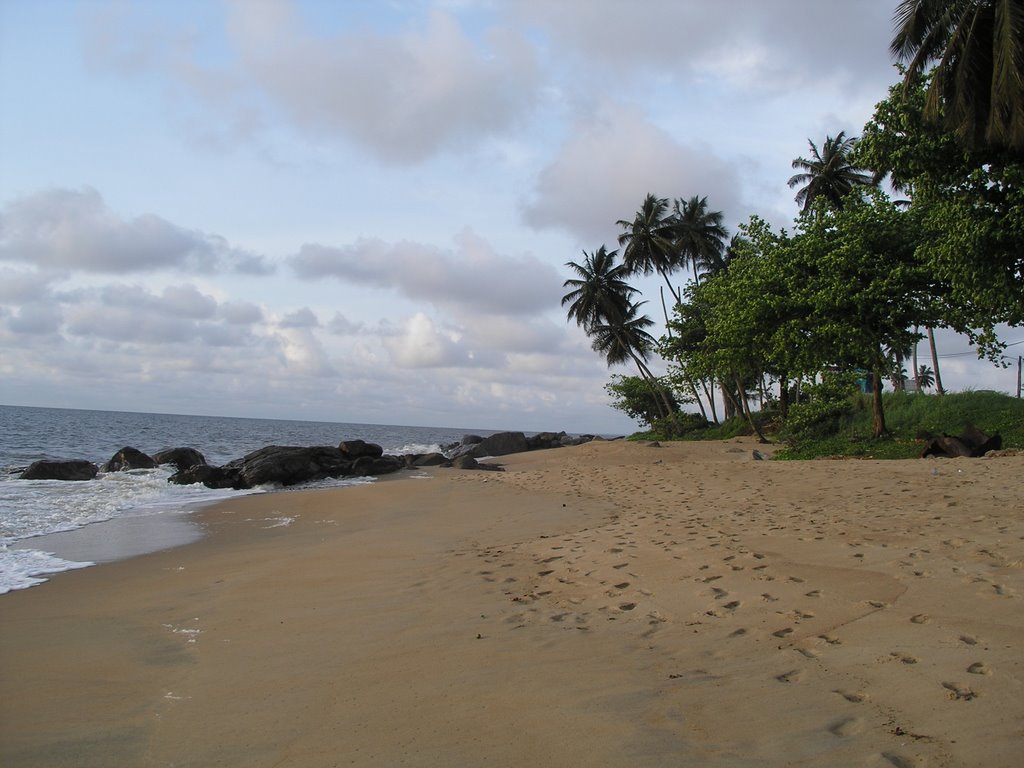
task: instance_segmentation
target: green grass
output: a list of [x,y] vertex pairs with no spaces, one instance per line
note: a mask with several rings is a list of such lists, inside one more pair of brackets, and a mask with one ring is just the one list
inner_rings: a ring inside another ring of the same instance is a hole
[[[884,410],[889,436],[873,439],[871,404],[868,396],[860,396],[855,400],[852,414],[841,420],[836,431],[830,434],[806,435],[775,453],[778,459],[807,459],[831,457],[898,459],[918,457],[929,440],[942,434],[959,435],[968,421],[988,434],[1001,433],[1004,448],[1024,449],[1024,400],[989,391],[969,391],[941,396],[887,392],[884,396]],[[686,435],[683,440],[718,440],[752,433],[743,419],[733,419],[727,422]],[[777,413],[758,414],[762,427],[771,439],[777,432]],[[638,433],[634,439],[664,439],[651,433]]]

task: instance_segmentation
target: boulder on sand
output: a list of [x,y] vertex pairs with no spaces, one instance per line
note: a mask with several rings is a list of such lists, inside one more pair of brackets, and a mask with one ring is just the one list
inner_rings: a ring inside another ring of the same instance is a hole
[[225,471],[232,465],[238,466],[238,479],[234,488],[248,488],[267,483],[276,482],[286,486],[308,481],[341,476],[349,474],[352,463],[339,449],[329,446],[301,447],[283,446],[268,446],[252,452],[236,462],[232,462],[225,466]]

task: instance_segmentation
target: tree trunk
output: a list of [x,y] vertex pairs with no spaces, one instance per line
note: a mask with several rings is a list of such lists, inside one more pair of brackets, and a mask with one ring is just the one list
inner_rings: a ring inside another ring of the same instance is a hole
[[933,364],[936,392],[938,396],[944,395],[945,391],[942,385],[938,359],[935,342],[933,328],[928,327],[927,332]]
[[705,395],[708,399],[713,421],[716,424],[720,423],[717,417],[717,409],[714,396],[713,385],[710,389],[706,380],[701,380],[701,385],[704,390]]
[[739,376],[735,376],[735,381],[739,395],[740,407],[750,426],[758,438],[760,443],[765,444],[769,442],[753,419],[745,394],[745,390]]
[[784,372],[780,377],[779,407],[781,417],[784,421],[788,417],[789,405],[789,391],[787,377]]
[[887,433],[884,417],[882,394],[882,384],[881,365],[876,363],[872,376],[872,399],[873,421],[873,436],[878,439]]
[[703,418],[707,423],[707,414],[697,389],[691,378],[687,377],[685,380],[691,391],[697,404]]
[[919,332],[919,326],[915,326],[914,331],[915,337],[912,349],[912,357],[913,375],[916,386],[916,392],[920,394],[921,390],[920,373],[918,362],[917,351],[918,341],[917,336]]

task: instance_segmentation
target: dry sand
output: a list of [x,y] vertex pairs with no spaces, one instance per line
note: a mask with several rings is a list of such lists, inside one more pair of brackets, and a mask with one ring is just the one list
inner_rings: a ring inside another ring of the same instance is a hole
[[0,597],[0,764],[7,766],[590,766],[1017,766],[1024,747],[1024,456],[974,460],[770,462],[752,460],[753,443],[741,441],[651,446],[615,442],[505,457],[506,474],[433,469],[430,479],[395,479],[360,488],[247,496],[200,513],[209,536],[188,546],[55,577],[46,585]]

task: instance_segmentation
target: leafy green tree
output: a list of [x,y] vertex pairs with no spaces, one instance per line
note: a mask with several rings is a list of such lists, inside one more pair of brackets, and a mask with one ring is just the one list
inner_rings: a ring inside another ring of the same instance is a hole
[[795,199],[804,212],[809,211],[817,199],[824,199],[830,207],[839,208],[843,206],[845,198],[854,190],[873,185],[873,180],[870,174],[854,166],[850,160],[856,141],[855,137],[847,137],[843,130],[835,137],[827,136],[820,152],[813,141],[808,140],[811,151],[810,159],[799,157],[792,161],[792,168],[802,171],[790,177],[788,184],[791,188],[800,187]]
[[623,230],[617,239],[622,251],[624,265],[627,275],[648,274],[656,272],[662,276],[672,296],[679,302],[680,292],[673,286],[669,276],[680,264],[674,242],[675,230],[667,199],[648,194],[632,221],[620,220],[616,223]]
[[[604,388],[612,396],[614,408],[625,413],[631,418],[643,425],[653,426],[662,418],[663,404],[660,399],[652,390],[647,381],[641,377],[616,375]],[[667,392],[674,410],[678,410],[679,406],[670,389],[663,385],[663,389]]]
[[893,57],[907,65],[906,82],[908,89],[913,89],[916,78],[936,64],[927,95],[924,114],[932,122],[940,121],[967,146],[987,145],[1024,151],[1024,4],[1019,0],[901,0],[894,16],[895,32],[890,48]]
[[874,170],[877,177],[889,175],[894,186],[909,197],[909,211],[917,227],[917,259],[930,266],[935,296],[942,301],[943,311],[937,319],[942,324],[969,335],[986,357],[996,360],[1002,348],[994,332],[997,323],[1021,324],[1024,320],[1024,164],[1020,153],[989,147],[964,147],[948,129],[925,119],[930,80],[919,75],[908,84],[891,87],[887,98],[878,104],[857,145],[856,161]]

